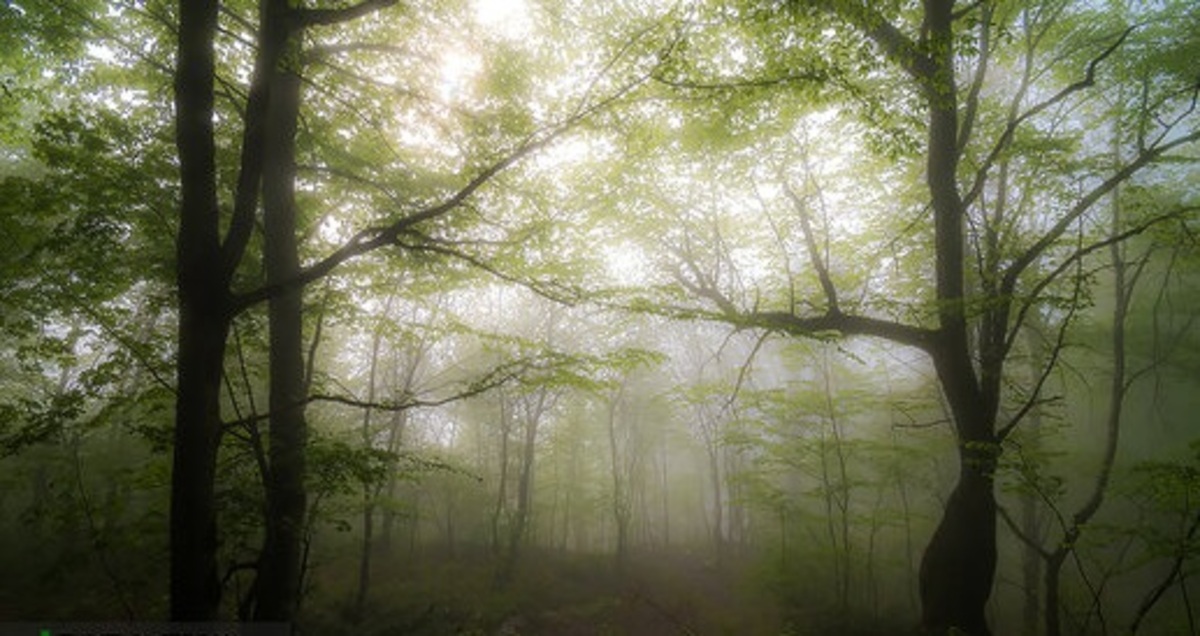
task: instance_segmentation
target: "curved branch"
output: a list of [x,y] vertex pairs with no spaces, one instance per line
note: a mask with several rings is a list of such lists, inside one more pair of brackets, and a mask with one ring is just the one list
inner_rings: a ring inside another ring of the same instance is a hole
[[241,294],[235,294],[230,304],[232,313],[237,313],[295,287],[302,287],[328,275],[346,261],[397,242],[400,236],[409,232],[419,224],[439,218],[463,205],[480,189],[501,173],[573,130],[591,116],[611,106],[649,78],[652,70],[634,77],[606,97],[590,104],[583,103],[568,116],[559,122],[528,135],[509,153],[485,167],[458,190],[441,202],[406,215],[386,225],[366,228],[358,232],[340,247],[322,259],[303,268],[297,276],[290,280],[257,288]]
[[321,26],[335,25],[359,19],[377,11],[390,7],[398,3],[398,0],[364,0],[356,4],[336,9],[303,9],[295,11],[295,19],[300,27]]
[[1136,633],[1148,613],[1158,602],[1169,588],[1174,585],[1181,576],[1184,563],[1190,553],[1186,548],[1196,537],[1200,528],[1200,510],[1192,520],[1192,521],[1168,572],[1156,586],[1148,593],[1139,606],[1129,630],[1130,634]]
[[830,81],[832,77],[829,71],[818,69],[788,73],[775,77],[767,77],[705,81],[701,81],[682,79],[672,79],[657,73],[652,77],[654,81],[673,88],[702,91],[715,91],[772,87],[787,84],[808,82],[821,84]]
[[[311,393],[303,399],[282,407],[287,409],[316,402],[334,403],[357,408],[391,412],[399,412],[417,408],[429,408],[441,406],[480,395],[516,379],[526,370],[537,366],[526,360],[518,360],[513,362],[501,365],[469,385],[461,391],[445,397],[433,399],[421,399],[414,396],[401,401],[381,402],[370,400],[362,400],[349,395],[326,393]],[[251,415],[234,421],[224,422],[223,427],[229,428],[251,424],[269,419],[272,412]]]
[[938,67],[932,58],[922,51],[918,43],[901,31],[869,3],[850,3],[833,0],[809,0],[802,3],[844,20],[878,45],[889,59],[896,63],[913,77],[924,83],[932,79]]
[[840,313],[838,305],[836,288],[829,273],[828,267],[818,248],[806,202],[796,193],[787,181],[783,180],[784,191],[792,203],[799,217],[804,240],[813,266],[817,274],[822,289],[825,294],[830,313]]
[[974,182],[964,197],[964,203],[969,204],[981,194],[986,182],[986,174],[1013,140],[1017,129],[1026,121],[1066,99],[1075,93],[1094,86],[1096,72],[1099,65],[1119,48],[1138,25],[1126,28],[1113,43],[1088,63],[1083,78],[1063,88],[1047,99],[1034,105],[1019,115],[1011,117],[1004,130],[987,156],[976,171]]
[[1143,168],[1158,160],[1169,151],[1180,146],[1200,140],[1200,129],[1158,146],[1143,151],[1134,159],[1085,195],[1061,217],[1057,223],[1007,267],[1004,272],[1001,293],[1007,295],[1011,294],[1021,273],[1047,249],[1082,215],[1093,205]]
[[[1141,234],[1158,223],[1178,217],[1187,212],[1196,210],[1196,207],[1188,207],[1155,217],[1130,229],[1077,249],[1053,270],[1037,282],[1022,302],[1015,319],[1005,339],[1004,348],[1005,355],[1014,346],[1017,335],[1024,323],[1029,311],[1033,308],[1043,290],[1060,276],[1068,268],[1084,257],[1098,250],[1124,241],[1134,236]],[[1012,295],[1013,289],[1005,288],[1004,294]]]
[[980,40],[977,66],[965,102],[965,107],[958,135],[958,150],[961,154],[969,142],[977,119],[981,93],[988,69],[991,56],[991,22],[994,11],[993,5],[984,3],[980,20]]
[[1005,507],[1002,505],[997,505],[997,512],[999,516],[1012,533],[1026,546],[1036,552],[1039,556],[1045,560],[1049,560],[1052,556],[1050,552],[1045,549],[1036,538],[1030,536],[1022,530]]
[[804,337],[817,337],[837,335],[846,336],[872,336],[930,352],[935,344],[937,332],[889,320],[838,312],[828,311],[822,315],[812,316],[800,316],[786,312],[749,312],[727,317],[727,321],[743,327],[761,328]]

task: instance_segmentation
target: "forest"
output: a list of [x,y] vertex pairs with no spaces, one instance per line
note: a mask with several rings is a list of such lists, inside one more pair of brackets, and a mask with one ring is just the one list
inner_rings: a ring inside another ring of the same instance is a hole
[[1200,4],[1171,0],[5,0],[0,18],[0,623],[269,624],[307,635],[546,635],[1200,634],[1200,268]]

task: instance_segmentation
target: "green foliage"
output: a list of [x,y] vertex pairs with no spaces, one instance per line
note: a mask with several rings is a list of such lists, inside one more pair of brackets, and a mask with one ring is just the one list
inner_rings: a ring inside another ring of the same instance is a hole
[[365,485],[378,484],[386,478],[389,470],[395,465],[397,459],[395,455],[379,449],[355,446],[341,440],[319,436],[312,438],[308,448],[309,472],[311,482],[311,489],[314,493],[347,495],[355,493]]
[[1151,508],[1162,512],[1178,514],[1186,516],[1195,511],[1200,500],[1200,440],[1193,440],[1189,445],[1191,457],[1177,461],[1155,460],[1139,462],[1132,470],[1136,485],[1135,489],[1142,501]]
[[[415,544],[445,540],[449,551],[482,545],[499,475],[518,463],[498,456],[502,408],[531,395],[561,395],[536,440],[534,543],[608,550],[613,508],[626,503],[639,544],[706,545],[718,499],[727,532],[783,561],[766,577],[793,606],[794,628],[858,629],[842,621],[824,575],[857,585],[859,607],[882,603],[865,582],[889,578],[902,591],[913,552],[899,537],[928,531],[951,445],[922,366],[894,350],[864,349],[836,329],[812,331],[813,341],[780,352],[773,339],[743,358],[740,338],[703,325],[714,318],[746,331],[754,321],[728,316],[717,295],[739,309],[803,316],[830,310],[813,257],[823,258],[843,312],[933,329],[938,319],[925,158],[928,124],[923,90],[946,91],[946,77],[914,82],[905,67],[930,52],[919,4],[756,1],[682,3],[529,2],[528,31],[515,37],[483,25],[473,2],[406,2],[370,19],[308,31],[299,64],[305,80],[297,182],[302,260],[314,264],[360,235],[449,201],[446,213],[416,224],[384,250],[351,261],[306,294],[306,336],[313,338],[314,391],[411,407],[400,424],[384,411],[313,405],[308,488],[320,522],[351,532],[364,495],[398,482],[399,494],[377,497],[381,513],[404,513]],[[162,608],[161,563],[137,555],[162,553],[174,380],[174,241],[179,193],[169,105],[175,7],[167,2],[114,3],[19,0],[0,6],[0,392],[0,451],[6,570],[49,598],[87,560],[79,606],[99,613],[119,583],[130,582],[150,612]],[[1078,3],[961,3],[952,38],[960,117],[977,108],[972,137],[962,140],[959,190],[986,178],[965,216],[970,331],[1011,302],[1041,321],[1006,335],[1069,328],[1063,375],[1096,376],[1108,299],[1102,249],[1042,287],[1046,275],[1109,232],[1100,203],[1077,219],[1021,274],[1011,295],[991,294],[1002,269],[1033,248],[1090,187],[1167,131],[1169,138],[1192,124],[1200,12],[1188,1],[1121,7]],[[262,533],[262,419],[269,343],[264,312],[256,308],[236,319],[221,400],[228,427],[218,468],[223,560],[253,562]],[[509,597],[474,586],[483,602],[439,588],[370,627],[377,632],[494,632],[533,595],[545,595],[545,626],[576,626],[632,610],[607,581],[587,600],[547,595],[604,567],[583,559],[565,571],[533,568]],[[1129,250],[1152,249],[1146,271],[1172,291],[1138,296],[1129,336],[1140,368],[1192,378],[1200,356],[1186,331],[1195,309],[1184,291],[1195,267],[1194,214],[1150,228]],[[1060,421],[1033,436],[1018,428],[1001,457],[1001,477],[1012,494],[1069,502],[1087,449],[1064,449],[1087,428],[1092,386],[1082,382]],[[246,87],[256,49],[255,2],[222,2],[216,132],[220,204],[228,212],[238,176]],[[1195,549],[1177,530],[1196,503],[1196,462],[1154,460],[1124,477],[1140,489],[1146,520],[1137,530],[1153,559]],[[1190,147],[1119,188],[1125,227],[1195,204]],[[494,163],[584,113],[571,130],[459,200],[455,194]],[[1023,370],[1010,363],[1002,380],[1001,413],[1035,398]],[[244,292],[263,283],[259,227],[234,282]],[[1095,60],[1094,82],[1007,130],[1013,118],[1082,78]],[[968,105],[987,18],[990,68],[973,107]],[[912,39],[891,51],[873,36],[886,23]],[[364,362],[375,334],[384,343],[378,375]],[[907,616],[912,610],[897,591],[883,616]],[[1131,24],[1126,44],[1100,63],[1097,57]],[[1072,394],[1077,386],[1053,374],[1045,390]],[[49,535],[61,542],[41,549],[29,538]],[[995,178],[1001,163],[1009,176],[1004,194]],[[447,559],[447,583],[465,573]]]

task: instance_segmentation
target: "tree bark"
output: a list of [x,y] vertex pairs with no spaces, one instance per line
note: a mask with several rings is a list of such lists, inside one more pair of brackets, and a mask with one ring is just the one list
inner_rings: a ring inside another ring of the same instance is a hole
[[[302,545],[306,506],[305,467],[307,432],[304,403],[306,392],[303,357],[302,316],[302,286],[283,286],[268,304],[270,385],[269,450],[270,467],[266,495],[267,516],[265,538],[260,561],[255,618],[259,620],[290,621],[298,603]],[[300,269],[296,236],[295,171],[295,139],[299,110],[301,81],[296,68],[300,44],[287,33],[288,0],[269,0],[265,16],[264,39],[282,38],[283,53],[272,74],[264,152],[263,182],[264,252],[267,285],[277,285],[297,279]]]
[[181,193],[180,227],[176,246],[177,288],[179,309],[177,383],[170,517],[170,619],[182,621],[207,621],[216,618],[221,596],[216,563],[217,538],[214,485],[216,457],[220,436],[220,391],[225,344],[230,322],[228,311],[228,284],[221,258],[213,133],[214,75],[213,41],[217,23],[218,5],[216,1],[180,1],[179,41],[175,82],[176,140],[180,163]]
[[923,627],[931,633],[945,634],[957,629],[973,635],[990,635],[985,615],[985,608],[991,592],[996,564],[996,506],[990,469],[986,469],[989,459],[970,452],[965,445],[960,452],[960,472],[958,482],[946,503],[942,518],[925,550],[920,567],[920,589]]
[[994,432],[998,395],[981,389],[1000,374],[1002,359],[984,359],[978,376],[971,358],[972,347],[967,331],[964,276],[965,265],[964,234],[965,207],[957,183],[959,120],[954,65],[952,0],[925,0],[925,19],[928,31],[926,70],[917,72],[929,110],[929,128],[926,175],[934,217],[935,269],[939,325],[932,357],[942,389],[951,407],[959,449],[960,470],[956,486],[948,499],[941,520],[925,550],[919,572],[923,627],[937,635],[956,629],[977,635],[990,635],[984,611],[992,588],[996,564],[996,510],[993,475],[998,449]]

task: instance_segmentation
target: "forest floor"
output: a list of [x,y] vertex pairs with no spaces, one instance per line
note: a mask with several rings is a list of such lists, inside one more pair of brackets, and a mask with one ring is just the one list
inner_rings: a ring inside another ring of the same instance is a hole
[[[749,562],[730,561],[720,564],[682,552],[632,554],[620,568],[611,556],[596,556],[532,553],[521,558],[508,585],[497,584],[494,564],[487,558],[424,559],[405,563],[398,559],[379,564],[372,578],[372,594],[358,621],[344,604],[310,612],[306,633],[372,635],[405,634],[503,636],[605,636],[612,635],[651,636],[730,634],[785,634],[777,602],[755,579]],[[313,595],[327,598],[332,588],[352,590],[353,573],[321,580]]]

